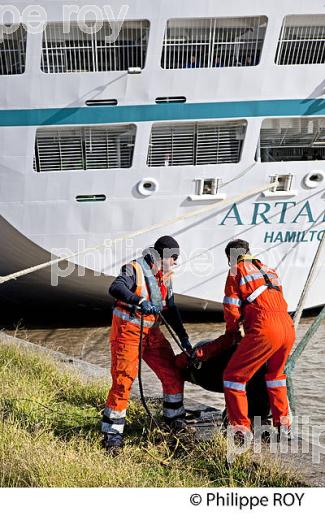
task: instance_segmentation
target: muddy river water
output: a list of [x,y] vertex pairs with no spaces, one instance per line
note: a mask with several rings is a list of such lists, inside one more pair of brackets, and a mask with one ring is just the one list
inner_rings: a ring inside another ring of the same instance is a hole
[[[300,358],[294,373],[294,380],[297,415],[307,417],[310,425],[309,434],[315,441],[322,431],[321,440],[325,446],[325,321],[324,320],[318,331]],[[68,354],[103,367],[107,369],[107,378],[109,383],[109,376],[110,357],[108,340],[110,327],[98,327],[86,328],[73,328],[19,329],[8,333],[15,334],[19,337]],[[193,344],[203,339],[212,339],[222,334],[224,329],[224,323],[187,323],[186,327]],[[190,383],[186,383],[185,398],[205,403],[219,408],[224,406],[223,395],[208,392]],[[147,396],[161,395],[160,384],[154,373],[144,365],[143,371],[144,387]],[[302,337],[315,318],[303,318],[298,332],[298,340]]]

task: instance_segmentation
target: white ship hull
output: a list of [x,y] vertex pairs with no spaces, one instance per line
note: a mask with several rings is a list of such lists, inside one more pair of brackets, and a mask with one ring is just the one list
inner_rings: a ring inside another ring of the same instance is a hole
[[[325,160],[262,162],[255,156],[262,123],[269,118],[323,118],[325,114],[323,65],[275,66],[274,58],[283,20],[286,15],[324,14],[323,3],[317,0],[302,2],[297,6],[295,1],[285,0],[276,5],[266,1],[182,2],[141,0],[132,3],[127,14],[129,20],[150,20],[150,32],[146,63],[140,74],[130,74],[119,71],[84,73],[46,74],[39,69],[42,34],[28,35],[26,69],[23,74],[0,76],[0,254],[1,276],[50,260],[51,254],[61,256],[119,238],[164,222],[172,222],[152,232],[145,232],[131,241],[119,242],[112,247],[76,257],[75,263],[87,269],[82,277],[76,271],[59,279],[58,287],[51,286],[51,272],[44,270],[0,286],[0,297],[18,301],[24,297],[33,300],[44,294],[44,300],[54,295],[100,305],[107,301],[107,286],[122,264],[133,258],[160,235],[172,234],[181,244],[182,256],[175,274],[174,287],[179,303],[188,308],[210,310],[221,308],[227,266],[224,248],[229,240],[239,237],[249,241],[253,253],[279,271],[290,311],[295,309],[319,244],[325,231],[324,194]],[[265,16],[268,20],[261,61],[257,66],[167,70],[161,67],[160,55],[166,24],[169,19],[222,17]],[[104,170],[38,173],[33,166],[36,131],[40,128],[66,128],[110,125],[135,124],[137,128],[132,167]],[[148,166],[147,159],[151,128],[156,122],[243,121],[248,122],[240,162],[231,164],[209,164],[190,166]],[[306,302],[306,308],[325,305],[325,252],[324,250]],[[196,178],[222,178],[222,200],[192,197]],[[265,188],[275,176],[292,176],[293,188],[289,193],[269,193]],[[147,178],[154,179],[158,191],[143,197],[137,190],[138,183]],[[49,6],[44,2],[49,22],[62,20],[59,2]],[[184,96],[187,103],[156,105],[156,97]],[[77,203],[76,196],[105,194],[106,201],[93,203]],[[85,106],[88,99],[118,99],[118,106]],[[213,204],[211,211],[173,224],[177,217]],[[306,186],[306,176],[314,172],[321,175],[319,184],[312,188]],[[114,12],[119,12],[122,3],[114,0],[111,5]],[[101,0],[95,3],[101,9],[106,3]]]

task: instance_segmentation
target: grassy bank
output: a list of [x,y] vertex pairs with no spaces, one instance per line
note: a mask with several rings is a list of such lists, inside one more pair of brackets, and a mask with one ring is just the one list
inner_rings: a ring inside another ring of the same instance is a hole
[[101,450],[99,425],[107,391],[105,384],[83,382],[77,375],[62,368],[48,357],[24,351],[16,347],[0,345],[0,487],[95,487],[178,487],[223,486],[294,486],[303,484],[299,478],[273,460],[264,458],[256,462],[250,453],[240,456],[230,468],[226,462],[226,441],[218,434],[212,440],[204,443],[182,438],[176,439],[156,431],[148,435],[143,433],[143,428],[148,424],[140,402],[132,401],[129,407],[126,446],[117,457],[108,456]]

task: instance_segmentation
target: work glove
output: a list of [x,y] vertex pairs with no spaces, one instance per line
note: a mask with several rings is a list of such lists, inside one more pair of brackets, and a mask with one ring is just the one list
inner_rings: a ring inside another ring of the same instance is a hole
[[196,356],[196,352],[194,348],[192,346],[188,338],[189,337],[185,337],[181,340],[181,344],[183,348],[189,355],[189,365],[197,369],[201,369],[202,363]]
[[140,308],[141,312],[145,315],[149,315],[152,314],[156,315],[160,313],[160,309],[154,305],[151,301],[143,300],[144,301],[140,302]]
[[241,341],[242,337],[241,331],[238,329],[239,330],[231,331],[226,331],[225,335],[231,340],[233,345],[236,346],[237,346],[240,341]]
[[192,349],[190,356],[190,366],[198,370],[201,369],[202,365],[202,361],[198,358],[196,352],[196,348]]

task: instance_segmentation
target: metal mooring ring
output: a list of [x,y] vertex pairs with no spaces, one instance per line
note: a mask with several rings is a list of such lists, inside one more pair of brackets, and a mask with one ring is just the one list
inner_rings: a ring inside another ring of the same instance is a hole
[[320,185],[324,183],[325,179],[325,174],[323,171],[319,170],[313,170],[308,174],[304,177],[303,181],[305,186],[310,189],[319,187]]
[[149,196],[157,192],[159,188],[159,184],[157,180],[153,178],[143,178],[137,185],[137,189],[139,193],[143,196]]

